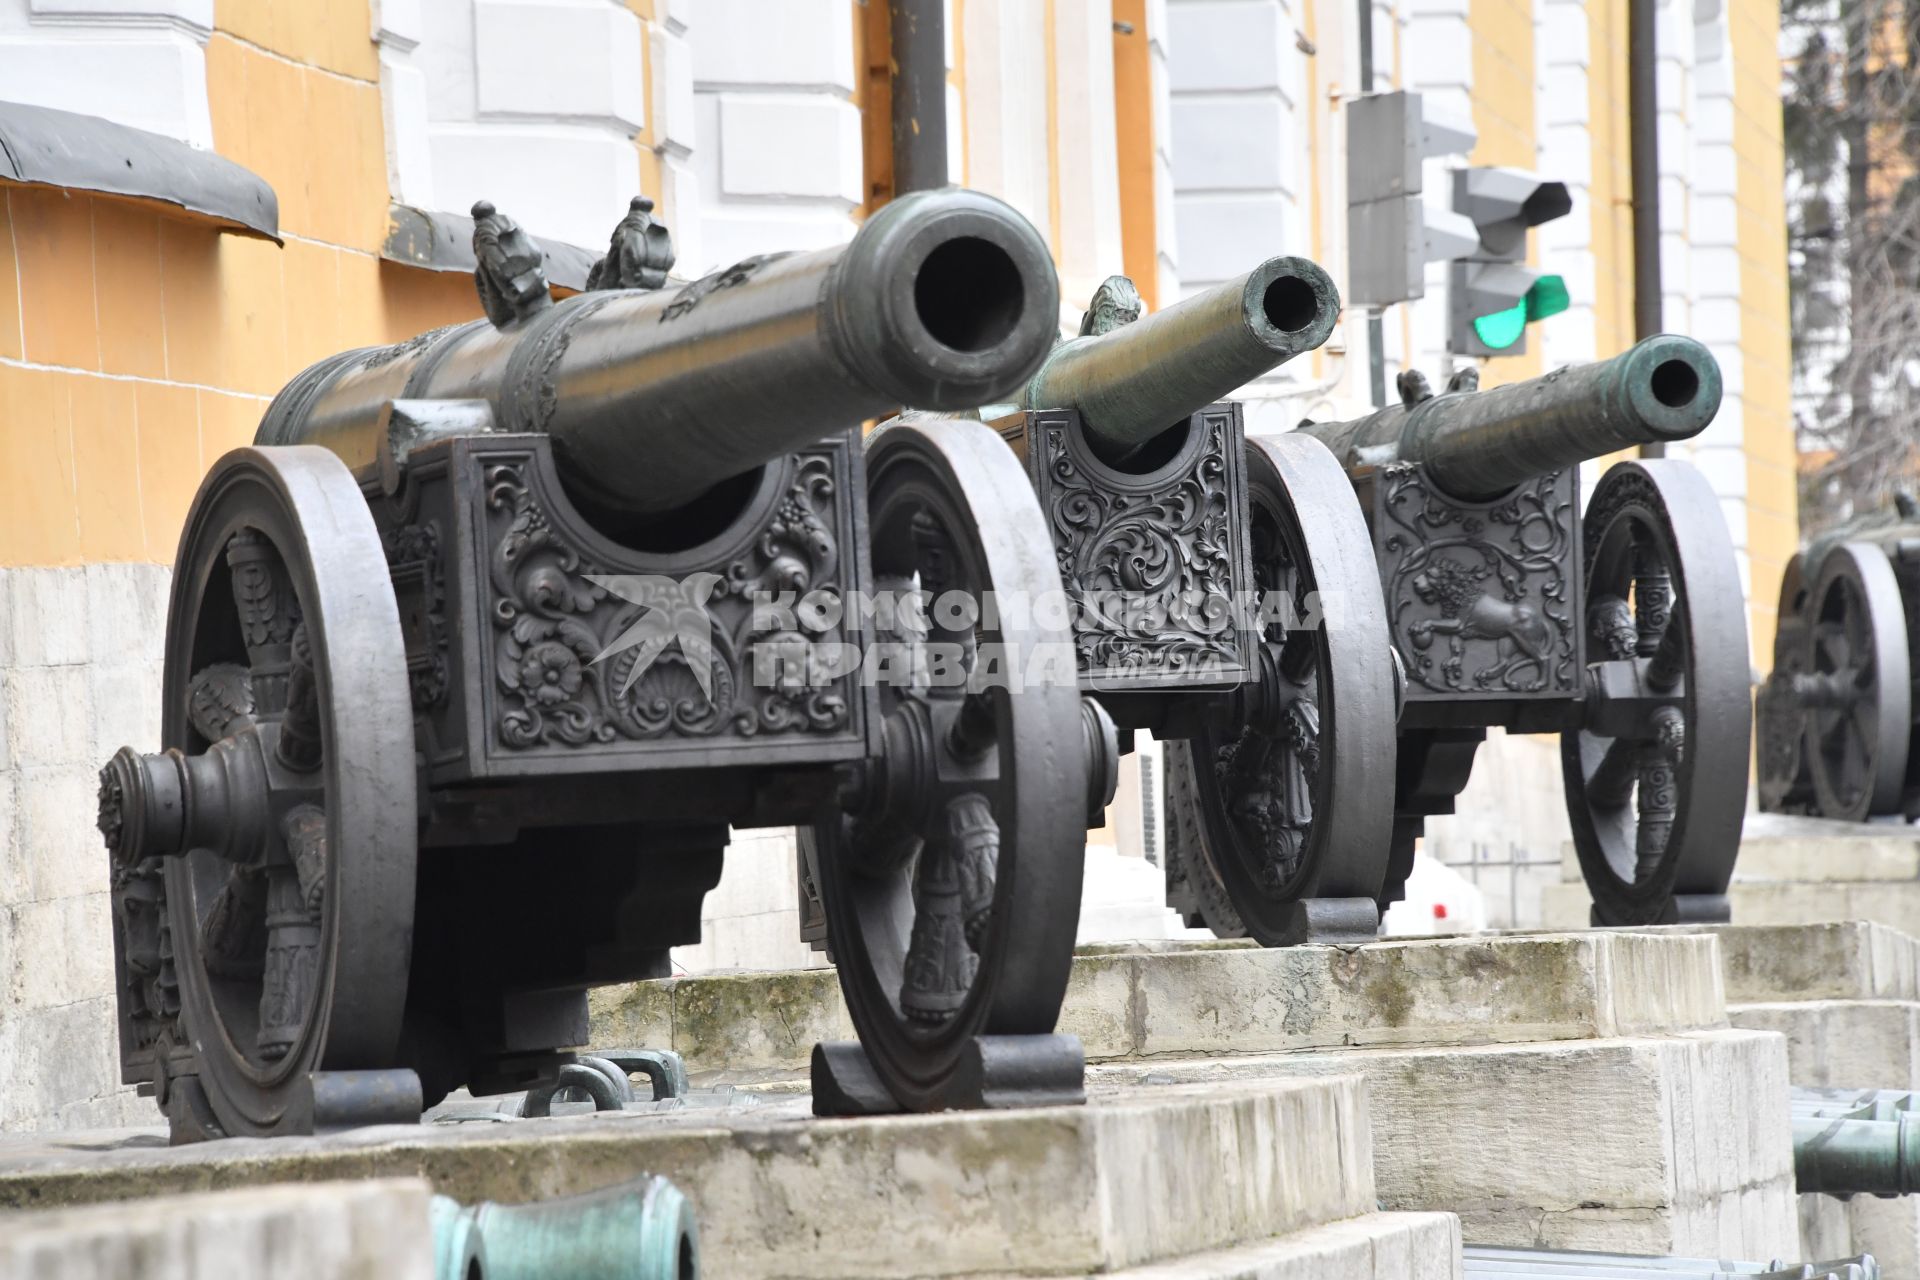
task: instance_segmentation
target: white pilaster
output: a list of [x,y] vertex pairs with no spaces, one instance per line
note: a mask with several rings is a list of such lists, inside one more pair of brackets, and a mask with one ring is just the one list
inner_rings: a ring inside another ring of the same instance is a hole
[[757,253],[826,246],[849,238],[863,193],[860,119],[851,99],[855,88],[852,7],[843,0],[787,0],[775,6],[756,0],[705,0],[699,6],[699,36],[691,42],[695,129],[703,144],[695,154],[692,168],[698,179],[701,241],[699,261],[682,256],[681,272],[695,275]]

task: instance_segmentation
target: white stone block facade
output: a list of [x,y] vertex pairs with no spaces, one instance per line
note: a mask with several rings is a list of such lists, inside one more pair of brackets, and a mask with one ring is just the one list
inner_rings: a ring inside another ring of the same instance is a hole
[[213,145],[204,49],[213,25],[213,0],[0,0],[0,99],[92,115],[173,138],[203,149]]
[[158,1113],[118,1080],[106,853],[93,826],[99,765],[121,745],[158,749],[160,667],[170,572],[160,565],[105,564],[81,567],[0,570],[0,1131],[152,1122]]

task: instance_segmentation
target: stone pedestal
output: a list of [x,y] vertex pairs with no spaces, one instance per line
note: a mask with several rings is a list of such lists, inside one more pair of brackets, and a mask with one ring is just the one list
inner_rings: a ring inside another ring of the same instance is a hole
[[[1375,1102],[1374,1160],[1383,1207],[1459,1212],[1471,1242],[1698,1256],[1797,1256],[1784,1045],[1777,1036],[1728,1026],[1717,941],[1707,934],[1668,932],[1658,935],[1619,932],[1420,940],[1268,951],[1247,947],[1104,949],[1078,958],[1060,1028],[1083,1039],[1095,1096],[1147,1094],[1183,1083],[1241,1084],[1285,1077],[1364,1075]],[[814,1038],[845,1035],[846,1017],[831,973],[685,979],[603,992],[596,1003],[595,1040],[672,1046],[699,1079],[798,1078]]]
[[[1787,1041],[1790,1083],[1810,1087],[1920,1089],[1920,941],[1885,925],[1862,920],[1845,923],[1716,926],[1705,929],[1719,938],[1731,1021],[1734,1026],[1779,1032]],[[1866,1195],[1846,1201],[1823,1195],[1800,1196],[1800,1216],[1805,1256],[1825,1258],[1872,1252],[1888,1275],[1920,1275],[1920,1196],[1882,1200]]]
[[0,1139],[0,1206],[71,1204],[254,1184],[376,1176],[415,1176],[459,1200],[525,1201],[595,1189],[651,1172],[668,1174],[694,1204],[706,1274],[737,1280],[850,1280],[857,1277],[1038,1276],[1239,1277],[1342,1276],[1455,1280],[1459,1267],[1459,1225],[1450,1215],[1380,1213],[1365,1085],[1347,1077],[1112,1091],[1081,1108],[816,1121],[801,1097],[750,1108],[700,1108],[507,1123],[391,1127],[268,1142],[229,1140],[173,1150],[95,1136],[78,1143],[25,1136]]
[[[1920,937],[1920,830],[1900,823],[1850,823],[1773,814],[1749,814],[1729,896],[1735,924],[1795,924],[1871,920]],[[1569,843],[1563,852],[1562,883],[1545,887],[1542,898],[1542,924],[1549,929],[1577,929],[1588,925],[1591,901]]]
[[111,1277],[115,1280],[230,1280],[241,1277],[299,1276],[304,1280],[433,1280],[428,1186],[412,1179],[324,1183],[310,1186],[271,1186],[148,1198],[133,1204],[105,1204],[0,1214],[0,1280],[44,1280],[49,1277]]

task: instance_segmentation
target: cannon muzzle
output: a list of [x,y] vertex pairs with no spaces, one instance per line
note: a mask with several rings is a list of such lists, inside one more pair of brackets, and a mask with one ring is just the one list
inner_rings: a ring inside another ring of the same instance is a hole
[[882,208],[842,247],[752,258],[678,289],[588,292],[553,305],[514,275],[504,279],[523,313],[470,324],[394,347],[349,352],[316,365],[292,381],[270,408],[255,442],[326,444],[358,471],[377,462],[385,408],[395,400],[485,401],[495,430],[548,433],[568,491],[590,508],[628,517],[668,512],[794,448],[902,406],[952,410],[1011,395],[1035,370],[1057,334],[1058,286],[1046,244],[1020,214],[990,196],[953,188],[908,195]]
[[1544,376],[1482,392],[1451,393],[1386,408],[1361,419],[1302,427],[1330,446],[1349,468],[1391,462],[1421,462],[1436,485],[1459,500],[1486,501],[1531,478],[1638,445],[1686,440],[1709,425],[1720,405],[1723,384],[1717,362],[1701,343],[1678,335],[1655,335],[1612,359],[1559,369]]
[[1121,460],[1175,424],[1296,355],[1320,346],[1332,331],[1340,309],[1338,291],[1323,269],[1305,258],[1276,257],[1236,279],[1104,333],[1071,339],[1057,346],[1021,394],[1021,407],[1029,409],[1076,409],[1095,451],[1110,463]]

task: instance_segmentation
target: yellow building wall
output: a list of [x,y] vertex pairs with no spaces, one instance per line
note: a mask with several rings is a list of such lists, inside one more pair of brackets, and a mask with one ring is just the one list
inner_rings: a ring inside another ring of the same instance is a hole
[[1740,257],[1744,426],[1748,485],[1748,546],[1751,568],[1750,628],[1754,655],[1763,668],[1771,665],[1778,584],[1786,562],[1798,547],[1798,524],[1794,432],[1790,411],[1791,383],[1784,156],[1779,80],[1777,7],[1759,4],[1729,5],[1730,41],[1735,80],[1735,154],[1737,163],[1738,245]]
[[126,201],[41,187],[0,184],[0,473],[20,480],[0,509],[0,567],[69,565],[102,561],[171,562],[183,516],[206,468],[226,450],[248,443],[270,397],[299,369],[342,348],[401,340],[425,329],[480,314],[470,278],[396,266],[377,257],[387,231],[388,198],[377,58],[366,3],[298,4],[221,0],[205,57],[215,150],[266,178],[278,194],[284,245],[217,233],[207,224]]
[[[1532,170],[1536,165],[1534,14],[1531,0],[1469,0],[1468,23],[1472,38],[1472,104],[1477,143],[1469,158],[1471,164],[1512,166]],[[1483,365],[1483,385],[1488,387],[1534,377],[1543,372],[1538,340],[1534,340],[1525,354],[1491,359]],[[1535,258],[1530,244],[1529,261]]]
[[1634,340],[1632,194],[1628,64],[1628,0],[1588,0],[1589,44],[1588,94],[1591,135],[1590,210],[1595,276],[1596,353],[1603,357],[1625,351]]

